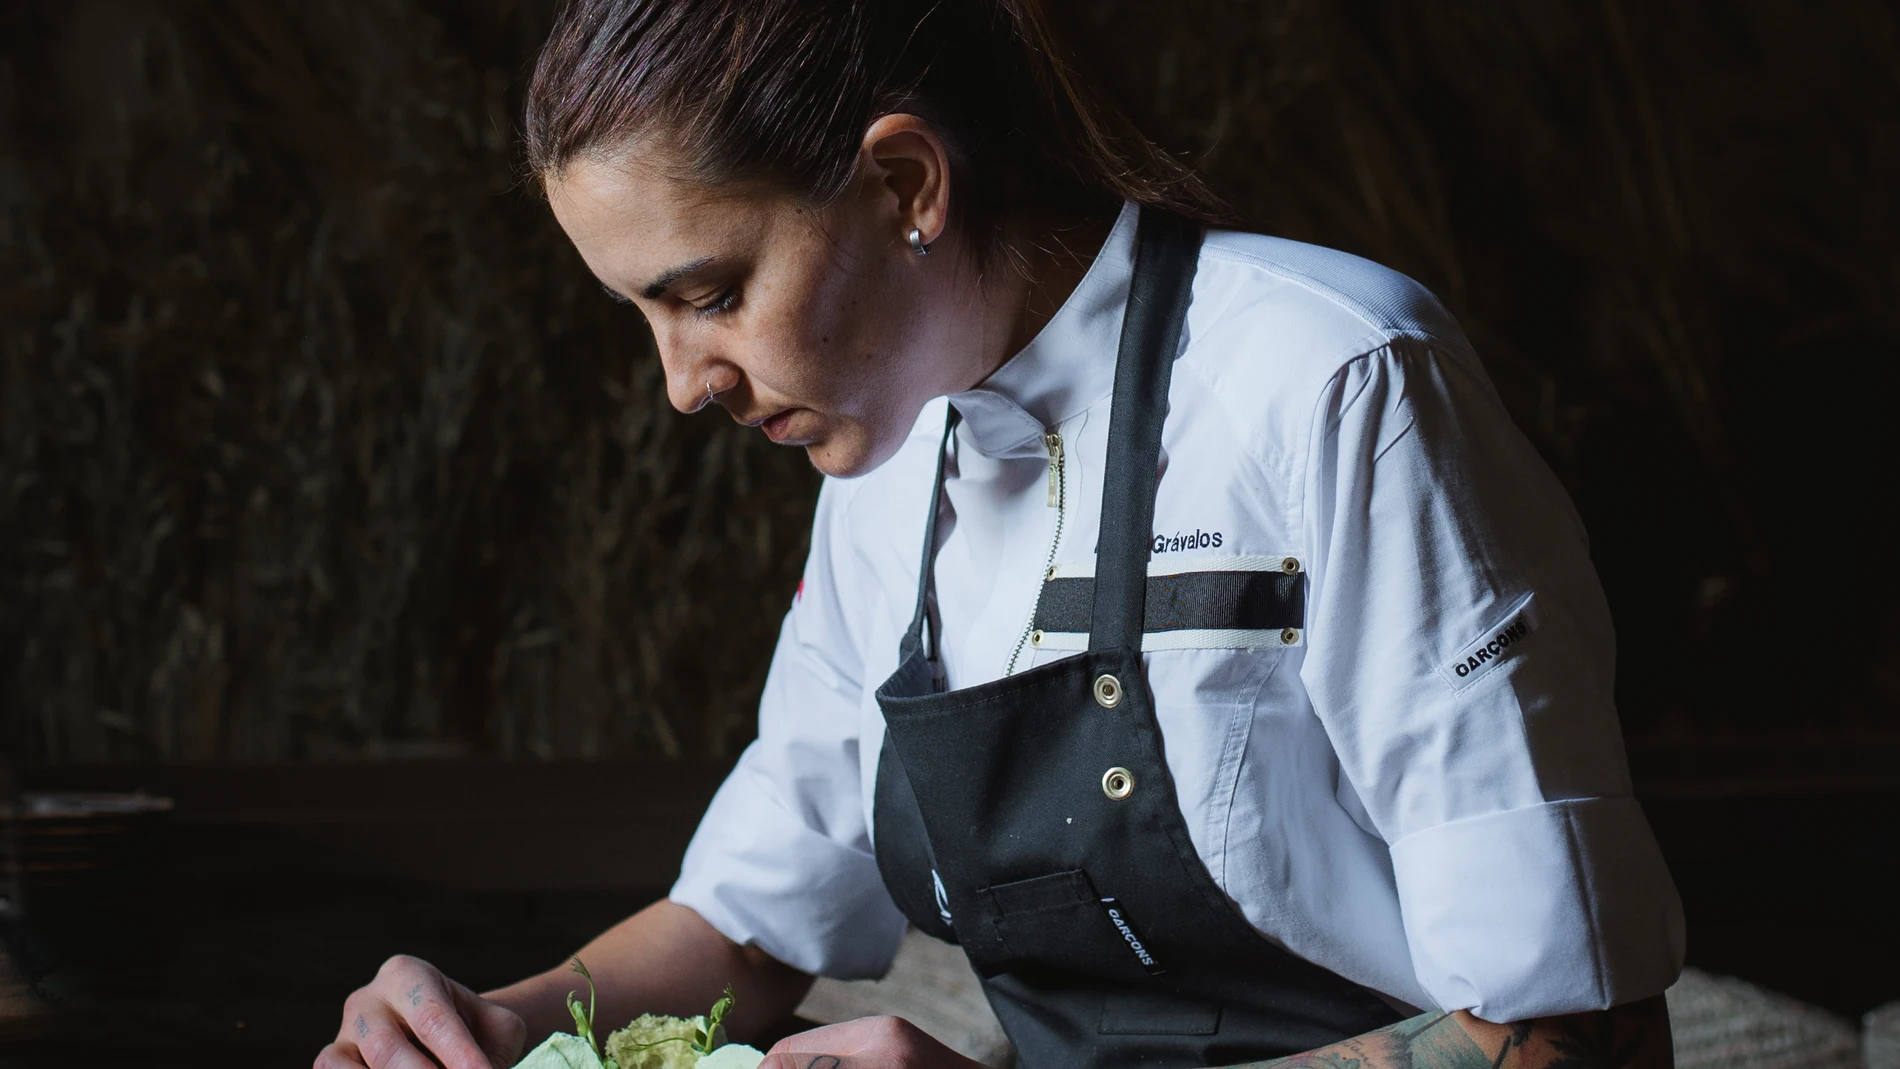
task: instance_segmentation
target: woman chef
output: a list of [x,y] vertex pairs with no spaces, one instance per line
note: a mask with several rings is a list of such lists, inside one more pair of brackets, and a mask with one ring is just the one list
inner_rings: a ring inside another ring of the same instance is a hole
[[[1511,423],[1464,336],[1432,296],[1403,276],[1337,252],[1230,229],[1203,187],[1093,98],[1064,64],[1036,0],[578,0],[564,11],[536,69],[527,110],[528,153],[559,222],[598,279],[651,323],[675,408],[720,409],[807,455],[824,474],[804,580],[787,617],[762,700],[759,735],[710,805],[671,894],[581,950],[599,985],[601,1021],[701,1012],[729,982],[739,995],[731,1032],[740,1039],[788,1016],[815,975],[873,977],[889,966],[906,923],[965,949],[1026,1069],[1188,1068],[1274,1059],[1323,1066],[1668,1065],[1671,1050],[1661,993],[1679,973],[1683,940],[1679,901],[1629,784],[1612,698],[1612,629],[1578,518],[1555,480]],[[346,1003],[340,1032],[316,1065],[384,1068],[507,1066],[529,1042],[566,1026],[564,968],[479,996],[414,958],[396,957]],[[971,1066],[904,1021],[870,1018],[782,1040],[766,1068]]]

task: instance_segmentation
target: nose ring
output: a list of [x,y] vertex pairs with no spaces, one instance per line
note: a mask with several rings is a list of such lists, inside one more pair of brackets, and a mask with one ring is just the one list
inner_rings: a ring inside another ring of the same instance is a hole
[[707,393],[707,403],[710,404],[716,403],[716,396],[710,384],[710,380],[706,380],[705,384]]

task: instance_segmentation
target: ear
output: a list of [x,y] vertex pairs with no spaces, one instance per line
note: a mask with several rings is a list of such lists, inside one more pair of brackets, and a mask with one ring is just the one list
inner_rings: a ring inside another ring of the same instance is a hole
[[864,195],[873,202],[872,206],[881,216],[887,212],[895,236],[917,228],[926,244],[936,241],[947,225],[949,188],[949,160],[943,140],[927,121],[915,115],[899,113],[882,116],[867,129],[862,145],[860,163]]

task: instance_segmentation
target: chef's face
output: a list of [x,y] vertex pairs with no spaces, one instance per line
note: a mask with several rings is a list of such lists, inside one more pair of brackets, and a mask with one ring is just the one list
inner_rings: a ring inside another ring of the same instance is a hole
[[871,182],[821,209],[782,193],[756,188],[713,188],[679,177],[663,155],[629,150],[611,159],[581,158],[546,183],[553,213],[589,267],[610,291],[638,306],[653,330],[673,407],[690,414],[715,402],[746,426],[757,426],[775,442],[804,447],[815,466],[829,475],[850,476],[869,471],[896,451],[929,398],[970,386],[954,359],[930,359],[932,344],[952,336],[948,315],[931,313],[945,305],[943,258],[915,256],[903,239],[911,206],[892,196],[888,183]]

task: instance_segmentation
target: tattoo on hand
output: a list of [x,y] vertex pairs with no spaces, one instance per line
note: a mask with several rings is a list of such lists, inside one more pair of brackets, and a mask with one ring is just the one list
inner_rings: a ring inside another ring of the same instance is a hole
[[420,1006],[424,1000],[422,993],[422,984],[417,984],[407,993],[412,1007]]
[[369,1028],[364,1017],[360,1014],[355,1018],[354,1027],[359,1039],[366,1038],[369,1031]]

